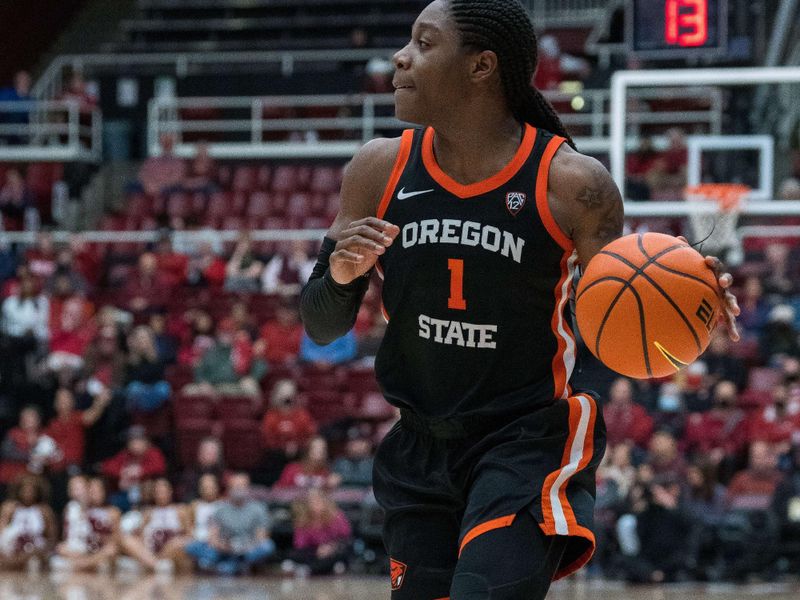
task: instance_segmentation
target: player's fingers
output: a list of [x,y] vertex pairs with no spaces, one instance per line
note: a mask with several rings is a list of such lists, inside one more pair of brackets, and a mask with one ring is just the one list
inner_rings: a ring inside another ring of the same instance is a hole
[[729,292],[725,292],[725,297],[726,305],[729,311],[735,316],[740,316],[741,312],[736,296]]
[[387,248],[382,243],[359,234],[352,235],[342,240],[337,243],[337,249],[348,249],[358,251],[362,250],[376,254],[383,254]]
[[724,273],[718,277],[718,282],[720,286],[724,289],[728,288],[732,285],[733,281],[733,276],[729,273]]
[[361,263],[366,259],[363,255],[343,249],[335,251],[331,255],[331,260],[339,260],[343,261],[357,264]]
[[362,226],[367,226],[376,230],[377,231],[391,235],[392,233],[395,235],[399,232],[399,228],[385,220],[370,216],[355,221],[350,224],[349,228],[356,228]]
[[342,231],[342,239],[345,240],[350,237],[359,236],[370,240],[384,247],[390,245],[393,240],[394,239],[381,231],[368,224],[360,224],[362,225],[352,226]]

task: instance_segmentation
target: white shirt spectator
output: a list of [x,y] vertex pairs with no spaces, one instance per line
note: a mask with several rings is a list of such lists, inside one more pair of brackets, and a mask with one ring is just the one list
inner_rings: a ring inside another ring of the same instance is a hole
[[30,331],[40,341],[46,341],[49,337],[48,323],[49,319],[49,301],[45,296],[39,295],[34,298],[23,298],[15,295],[7,298],[2,305],[2,331],[11,337],[23,337]]

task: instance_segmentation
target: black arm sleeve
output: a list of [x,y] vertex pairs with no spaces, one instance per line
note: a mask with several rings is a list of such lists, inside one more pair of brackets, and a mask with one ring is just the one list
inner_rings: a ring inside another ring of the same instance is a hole
[[368,288],[371,271],[351,282],[344,285],[337,283],[329,273],[329,259],[335,248],[336,241],[325,236],[319,253],[317,262],[307,284],[303,288],[300,295],[300,314],[309,337],[317,344],[326,345],[343,336],[353,327],[364,296]]

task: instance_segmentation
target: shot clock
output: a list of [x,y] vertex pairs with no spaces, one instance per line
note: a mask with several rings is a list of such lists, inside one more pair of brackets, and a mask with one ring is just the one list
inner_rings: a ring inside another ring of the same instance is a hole
[[706,56],[725,52],[727,48],[727,0],[629,0],[627,13],[626,34],[631,53],[642,58],[653,59],[665,59],[684,58],[701,55]]

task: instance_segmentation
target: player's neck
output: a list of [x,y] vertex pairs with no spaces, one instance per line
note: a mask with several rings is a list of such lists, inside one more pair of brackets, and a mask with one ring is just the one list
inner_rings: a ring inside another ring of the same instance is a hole
[[490,115],[498,115],[494,118],[485,116],[468,126],[464,126],[470,119],[455,116],[447,121],[433,124],[435,132],[433,144],[435,157],[440,168],[452,178],[462,184],[474,183],[490,177],[500,171],[514,156],[520,144],[523,130],[520,124],[511,114],[504,110],[494,111],[471,112],[471,114]]

